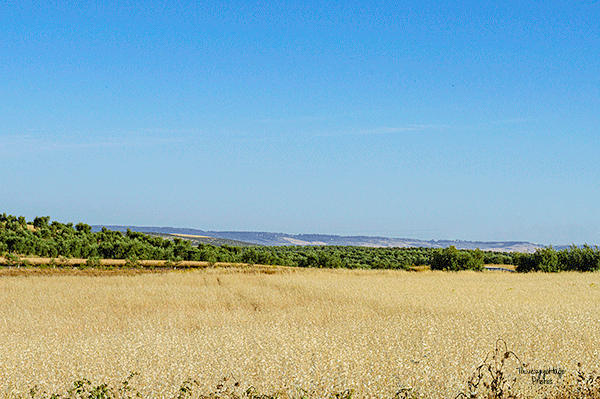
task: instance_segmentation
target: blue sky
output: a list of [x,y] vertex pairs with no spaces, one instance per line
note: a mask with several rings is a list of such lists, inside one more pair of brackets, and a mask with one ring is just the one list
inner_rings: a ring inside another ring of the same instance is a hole
[[172,226],[214,230],[235,230],[495,241],[522,240],[547,244],[600,243],[600,2],[437,2],[433,1],[269,2],[259,1],[193,2],[5,2],[0,5],[0,212],[26,216],[49,215],[60,222]]

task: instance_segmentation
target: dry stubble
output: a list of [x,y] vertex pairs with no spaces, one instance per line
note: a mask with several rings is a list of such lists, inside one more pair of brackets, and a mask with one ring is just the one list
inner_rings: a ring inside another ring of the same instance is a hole
[[[204,392],[211,392],[222,378],[230,375],[245,386],[253,385],[261,392],[283,391],[293,395],[299,388],[322,397],[329,393],[353,388],[359,396],[391,397],[401,386],[412,386],[430,397],[454,397],[499,337],[532,368],[561,367],[572,372],[579,361],[591,372],[598,364],[600,352],[600,274],[532,274],[365,271],[295,270],[275,274],[247,273],[224,269],[211,269],[186,272],[124,276],[37,276],[0,278],[0,395],[28,391],[34,384],[50,392],[63,392],[77,378],[116,383],[133,371],[139,373],[132,383],[150,397],[173,397],[184,379],[196,378]],[[519,378],[523,390],[533,387],[526,377]]]

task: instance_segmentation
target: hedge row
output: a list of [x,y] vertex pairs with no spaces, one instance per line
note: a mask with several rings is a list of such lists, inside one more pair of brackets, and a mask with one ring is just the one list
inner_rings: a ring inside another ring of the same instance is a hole
[[556,250],[551,247],[536,250],[534,253],[519,253],[514,255],[514,261],[518,272],[540,271],[545,272],[574,271],[587,272],[600,270],[600,249],[596,246],[593,248],[586,244],[581,248],[573,245],[566,249],[560,250]]

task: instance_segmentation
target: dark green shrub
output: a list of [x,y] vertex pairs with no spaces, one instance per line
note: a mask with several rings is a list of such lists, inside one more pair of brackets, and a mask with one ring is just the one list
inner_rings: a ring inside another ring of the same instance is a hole
[[528,272],[536,270],[536,263],[535,265],[533,254],[527,253],[517,253],[513,256],[513,260],[515,267],[516,272]]
[[557,272],[561,270],[565,270],[563,265],[559,262],[558,252],[551,247],[546,247],[544,248],[539,248],[533,253],[523,253],[515,254],[514,259],[517,272],[544,271],[542,272]]
[[598,247],[592,248],[586,244],[581,248],[574,245],[565,250],[558,251],[558,260],[561,270],[574,270],[584,272],[595,271],[600,269],[600,250]]
[[101,267],[101,262],[99,257],[91,257],[86,260],[85,266],[88,267],[98,268]]
[[542,249],[537,249],[533,255],[534,261],[538,270],[545,272],[555,272],[559,271],[559,267],[558,258],[557,252],[551,247],[547,247]]
[[450,271],[469,270],[475,270],[479,271],[483,270],[484,253],[478,249],[474,251],[463,250],[459,250],[454,246],[450,246],[446,248],[435,250],[432,256],[431,265],[431,270],[446,270]]

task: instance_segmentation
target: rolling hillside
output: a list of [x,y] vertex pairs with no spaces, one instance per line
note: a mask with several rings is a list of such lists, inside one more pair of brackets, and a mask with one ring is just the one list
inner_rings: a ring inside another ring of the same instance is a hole
[[[459,249],[476,249],[505,252],[534,252],[537,248],[541,248],[545,246],[536,243],[516,241],[500,242],[466,241],[462,240],[422,240],[406,238],[398,238],[359,236],[346,236],[315,234],[305,234],[295,235],[283,233],[224,231],[206,231],[188,228],[164,227],[116,226],[104,226],[110,230],[126,231],[128,228],[134,231],[157,234],[179,236],[183,238],[191,238],[195,243],[203,242],[215,245],[245,246],[250,245],[282,246],[293,245],[340,245],[374,247],[412,247],[443,248],[453,245]],[[92,226],[93,231],[99,231],[103,226],[97,225]],[[553,247],[557,249],[567,248],[567,245]]]

